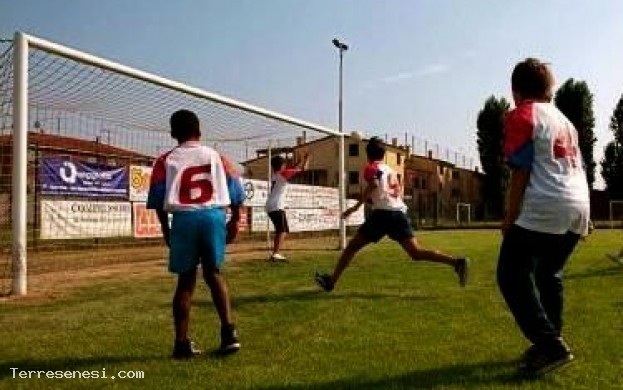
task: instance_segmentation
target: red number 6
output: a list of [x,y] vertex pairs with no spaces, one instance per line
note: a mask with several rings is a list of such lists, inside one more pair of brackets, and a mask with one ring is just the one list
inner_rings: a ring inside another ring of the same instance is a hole
[[[204,174],[211,174],[211,167],[208,163],[208,165],[197,166],[188,168],[183,171],[180,181],[179,200],[181,204],[199,204],[207,202],[212,198],[213,192],[213,187],[210,180],[204,177],[193,180],[195,175]],[[191,198],[192,189],[198,189],[199,195]]]

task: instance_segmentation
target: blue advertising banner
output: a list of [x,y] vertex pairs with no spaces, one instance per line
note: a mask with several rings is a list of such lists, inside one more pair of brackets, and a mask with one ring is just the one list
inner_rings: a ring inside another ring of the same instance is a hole
[[39,172],[39,181],[42,195],[64,195],[84,197],[105,197],[128,198],[128,170],[126,166],[120,167],[115,167],[102,164],[73,161],[66,157],[42,157]]

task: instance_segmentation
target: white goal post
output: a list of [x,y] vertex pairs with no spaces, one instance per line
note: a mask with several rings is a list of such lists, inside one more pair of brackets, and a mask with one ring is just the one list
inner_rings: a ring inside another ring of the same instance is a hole
[[[458,202],[456,205],[456,221],[459,225],[460,224],[464,223],[469,224],[471,223],[471,205],[470,203]],[[462,219],[462,215],[466,215],[466,221]]]
[[[38,99],[51,98],[65,99],[53,110],[66,110],[81,120],[81,109],[86,108],[90,114],[105,116],[116,111],[120,112],[127,126],[154,133],[167,133],[154,124],[167,123],[161,112],[171,113],[173,108],[186,102],[193,110],[210,105],[210,117],[218,122],[216,126],[222,138],[209,140],[219,147],[229,142],[245,142],[262,138],[263,141],[287,134],[309,131],[325,136],[336,136],[339,143],[339,166],[344,167],[344,135],[336,130],[301,120],[216,94],[150,73],[136,69],[21,32],[16,32],[14,36],[12,54],[12,78],[8,88],[12,87],[12,123],[8,129],[12,132],[11,213],[12,247],[11,251],[12,279],[11,295],[25,295],[27,291],[27,270],[28,226],[29,123],[33,122],[33,110],[42,104],[40,100],[33,102],[30,88],[40,87],[41,83],[46,83],[46,76],[60,77],[59,85],[42,94]],[[114,93],[114,98],[122,97],[133,103],[136,98],[136,107],[124,107],[124,101],[113,103],[111,107],[102,108],[95,91],[99,85],[106,84],[107,80],[95,86],[88,83],[103,74],[107,76],[129,78],[138,83],[146,95],[152,92],[150,88],[159,87],[163,92],[157,96],[160,100],[152,102],[139,102],[141,95],[123,96],[123,85],[116,87],[111,84],[107,97]],[[72,91],[74,95],[60,96],[70,88],[62,83],[71,84],[70,72],[61,72],[50,64],[34,83],[30,78],[29,69],[41,63],[45,65],[45,59],[40,59],[44,55],[52,55],[58,63],[63,61],[84,65],[95,70],[83,78],[85,84]],[[340,215],[345,209],[345,176],[343,170],[338,178]],[[339,218],[340,247],[344,249],[346,226],[344,220]],[[131,122],[133,114],[145,120],[144,125],[137,122]],[[158,105],[159,111],[149,111],[151,103]],[[226,126],[217,126],[230,120],[232,131]],[[82,105],[80,99],[86,96],[92,99]],[[100,127],[98,131],[105,132],[111,137],[110,131]],[[236,133],[236,129],[243,129],[246,133]],[[32,51],[42,53],[38,58]]]
[[609,205],[609,216],[611,228],[614,228],[616,224],[614,223],[618,220],[619,224],[623,222],[623,200],[610,200]]

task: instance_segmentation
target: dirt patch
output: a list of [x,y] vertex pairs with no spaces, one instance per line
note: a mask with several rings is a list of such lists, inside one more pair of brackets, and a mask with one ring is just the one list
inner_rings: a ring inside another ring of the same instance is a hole
[[[97,247],[90,250],[29,253],[28,295],[24,297],[0,297],[0,302],[29,302],[38,303],[42,301],[60,299],[70,294],[73,290],[93,284],[93,282],[108,279],[124,279],[151,278],[166,274],[166,263],[167,249],[161,245],[144,247]],[[228,247],[227,256],[231,263],[266,260],[269,254],[266,242],[240,242]],[[324,250],[336,249],[337,239],[333,247],[327,247],[327,238],[308,238],[288,241],[284,254],[293,256],[297,253]],[[10,286],[10,279],[0,279],[0,286]]]

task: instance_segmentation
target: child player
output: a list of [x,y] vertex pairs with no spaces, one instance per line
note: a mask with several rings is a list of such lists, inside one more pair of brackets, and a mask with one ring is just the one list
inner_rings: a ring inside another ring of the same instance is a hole
[[356,204],[344,212],[343,218],[347,217],[354,212],[366,201],[370,203],[372,211],[360,228],[354,238],[350,241],[340,257],[332,275],[316,273],[316,282],[326,291],[332,291],[343,273],[357,252],[370,243],[377,242],[386,235],[393,240],[398,242],[409,256],[416,261],[423,260],[446,264],[452,267],[458,276],[460,285],[464,287],[467,282],[469,271],[469,259],[453,257],[436,250],[431,250],[421,247],[414,235],[406,214],[407,207],[401,198],[401,185],[395,172],[383,162],[385,155],[385,148],[380,138],[372,137],[366,147],[368,163],[364,169],[364,178],[367,183],[361,198]]
[[273,250],[269,260],[274,262],[279,261],[286,261],[286,257],[279,253],[289,229],[288,223],[285,211],[285,198],[288,181],[305,168],[308,158],[308,154],[305,154],[302,160],[296,165],[292,167],[287,167],[285,159],[279,155],[271,158],[272,178],[271,188],[266,205],[266,210],[275,230],[273,242]]
[[562,338],[563,283],[562,278],[563,268],[581,236],[589,232],[589,191],[576,129],[552,102],[554,78],[547,64],[529,57],[515,66],[511,76],[512,92],[516,107],[506,115],[504,127],[504,153],[511,170],[511,176],[506,214],[502,229],[503,238],[498,261],[497,277],[500,290],[521,331],[532,344],[523,355],[519,368],[524,374],[539,375],[571,361],[573,356]]
[[[221,353],[236,352],[240,347],[236,330],[233,325],[227,285],[219,270],[223,264],[226,244],[235,238],[238,230],[239,208],[244,199],[243,191],[231,168],[231,164],[210,147],[201,145],[199,140],[201,135],[199,120],[193,112],[186,110],[179,110],[170,117],[171,136],[179,142],[177,146],[157,159],[153,168],[147,205],[151,209],[155,209],[158,215],[166,244],[170,247],[169,270],[178,275],[177,287],[172,301],[175,332],[173,359],[188,359],[201,352],[194,349],[188,338],[189,317],[192,297],[196,283],[197,268],[200,264],[203,277],[210,290],[221,325]],[[229,205],[232,213],[230,221],[226,224],[225,209]],[[172,214],[172,225],[169,230],[168,213]]]

